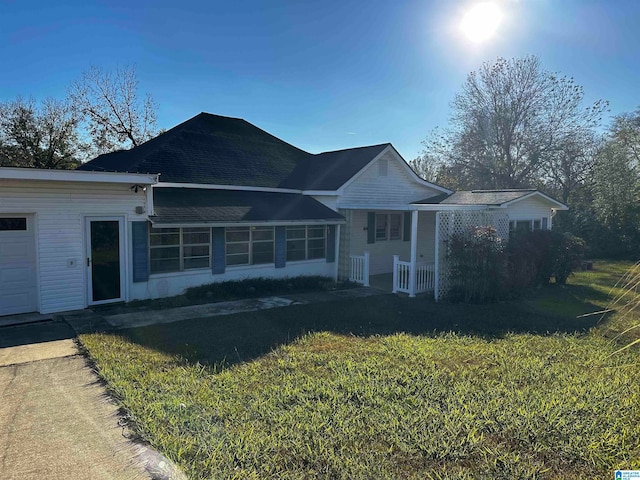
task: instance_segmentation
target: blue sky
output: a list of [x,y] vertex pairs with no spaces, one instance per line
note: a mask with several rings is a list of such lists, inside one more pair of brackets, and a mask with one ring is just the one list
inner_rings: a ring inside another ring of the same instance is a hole
[[63,97],[69,84],[92,64],[109,69],[124,64],[136,64],[141,91],[151,93],[159,106],[158,125],[167,129],[203,111],[242,118],[311,153],[390,141],[408,161],[421,152],[421,142],[435,126],[445,126],[450,112],[449,104],[470,71],[498,56],[510,57],[536,54],[545,69],[571,76],[584,87],[587,100],[609,99],[612,115],[640,107],[640,2],[635,0],[606,1],[572,0],[496,0],[505,13],[495,38],[479,46],[466,41],[456,27],[463,13],[474,1],[439,0],[375,1],[244,1],[192,0],[44,2],[25,0],[0,0],[0,102],[19,96]]

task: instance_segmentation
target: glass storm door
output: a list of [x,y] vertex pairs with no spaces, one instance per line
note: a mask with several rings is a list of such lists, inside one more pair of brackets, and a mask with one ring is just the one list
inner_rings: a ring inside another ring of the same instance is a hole
[[123,243],[123,219],[115,217],[115,218],[86,218],[87,244],[87,253],[86,264],[88,272],[88,300],[90,305],[123,300],[124,258],[122,249]]

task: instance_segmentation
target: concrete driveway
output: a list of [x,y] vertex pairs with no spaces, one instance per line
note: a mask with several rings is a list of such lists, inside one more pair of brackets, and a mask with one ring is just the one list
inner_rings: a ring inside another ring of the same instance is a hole
[[73,331],[64,321],[0,328],[0,479],[123,479],[164,478],[150,474],[147,459],[148,451],[128,440],[125,431],[119,425],[116,406],[107,398],[105,390],[92,370],[87,367],[85,358],[78,354]]

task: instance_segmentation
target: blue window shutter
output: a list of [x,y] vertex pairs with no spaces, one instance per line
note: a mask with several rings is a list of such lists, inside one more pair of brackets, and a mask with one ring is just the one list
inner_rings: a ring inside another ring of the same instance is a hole
[[132,260],[133,282],[144,282],[148,280],[149,272],[149,231],[148,222],[144,221],[134,221],[132,224]]
[[275,268],[284,268],[286,264],[286,227],[282,226],[276,226],[275,229]]
[[225,273],[226,267],[225,233],[225,227],[216,227],[212,229],[212,274],[221,274]]
[[406,211],[408,212],[404,212],[403,227],[403,240],[406,241],[410,241],[411,237],[411,218],[412,216],[410,211]]
[[544,230],[548,230],[548,219],[547,217],[543,217],[542,220],[542,229]]
[[326,263],[335,263],[335,253],[336,225],[330,225],[327,227],[326,252]]
[[367,243],[370,244],[375,243],[375,222],[376,216],[375,212],[368,212],[367,215]]

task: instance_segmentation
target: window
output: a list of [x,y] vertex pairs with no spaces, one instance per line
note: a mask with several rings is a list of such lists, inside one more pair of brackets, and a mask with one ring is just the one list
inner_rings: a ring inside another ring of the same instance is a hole
[[376,241],[387,240],[387,224],[388,214],[376,214]]
[[210,267],[211,250],[211,229],[199,227],[197,228],[151,228],[150,235],[150,273],[158,273],[173,272]]
[[376,214],[376,229],[375,227],[376,235],[376,241],[389,240],[402,240],[402,214]]
[[231,227],[226,229],[226,266],[243,265],[250,265],[274,263],[274,227]]
[[26,217],[0,217],[0,231],[27,231],[27,221]]
[[509,222],[509,233],[510,237],[516,234],[526,232],[530,232],[534,230],[546,229],[547,223],[546,217],[541,219],[527,220],[513,220]]
[[286,232],[286,261],[297,261],[326,258],[326,226],[311,226],[299,226],[287,227]]
[[389,214],[389,240],[400,240],[402,236],[402,216],[399,214]]

